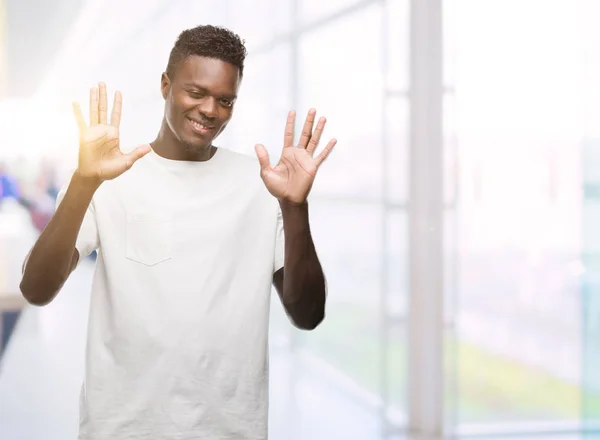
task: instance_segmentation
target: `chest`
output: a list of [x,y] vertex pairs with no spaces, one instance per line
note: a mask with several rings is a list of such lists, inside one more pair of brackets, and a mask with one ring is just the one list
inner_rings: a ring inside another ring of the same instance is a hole
[[215,191],[198,188],[173,188],[169,191],[158,191],[154,188],[138,188],[134,191],[115,192],[102,200],[96,211],[101,247],[115,255],[146,266],[154,266],[174,258],[224,258],[233,254],[241,256],[249,250],[272,246],[271,240],[275,238],[277,208],[275,200],[259,187],[240,188],[233,186]]

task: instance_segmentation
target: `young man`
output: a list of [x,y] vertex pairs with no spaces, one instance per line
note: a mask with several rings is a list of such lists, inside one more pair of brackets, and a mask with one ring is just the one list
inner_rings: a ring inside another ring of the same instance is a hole
[[273,283],[293,324],[302,329],[314,329],[324,317],[326,285],[309,230],[307,198],[318,168],[335,145],[334,139],[317,156],[315,152],[326,121],[320,117],[313,132],[315,112],[310,110],[298,144],[293,147],[294,113],[290,112],[285,126],[283,151],[279,164],[271,167],[265,147],[256,145],[256,159],[213,146],[213,141],[229,123],[243,73],[246,50],[238,36],[223,28],[203,26],[182,32],[173,48],[160,86],[165,100],[164,118],[156,140],[124,155],[119,149],[119,125],[121,117],[121,96],[117,91],[110,120],[107,114],[107,92],[104,83],[90,92],[90,123],[87,127],[78,104],[74,108],[81,136],[78,167],[66,189],[61,192],[55,214],[35,244],[26,263],[21,284],[23,294],[31,304],[45,305],[54,298],[80,259],[99,250],[91,297],[85,381],[80,398],[80,440],[169,439],[251,440],[267,439],[268,387],[268,321],[270,288]]

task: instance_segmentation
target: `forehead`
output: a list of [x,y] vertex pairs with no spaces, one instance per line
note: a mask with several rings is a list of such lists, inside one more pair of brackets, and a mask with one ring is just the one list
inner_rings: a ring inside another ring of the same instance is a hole
[[186,58],[180,65],[177,70],[176,81],[180,83],[192,83],[214,91],[222,93],[236,93],[239,86],[240,80],[239,68],[222,60],[193,55]]

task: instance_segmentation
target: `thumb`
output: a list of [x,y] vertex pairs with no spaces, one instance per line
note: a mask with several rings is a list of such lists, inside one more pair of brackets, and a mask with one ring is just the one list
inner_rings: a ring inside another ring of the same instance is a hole
[[260,166],[263,171],[267,171],[270,167],[270,163],[268,151],[266,149],[262,144],[258,144],[255,146],[255,150],[259,161]]
[[73,110],[76,120],[79,131],[80,136],[84,133],[87,127],[86,124],[81,108],[79,103],[75,102],[72,103]]
[[147,154],[151,151],[150,145],[146,144],[136,148],[132,151],[128,153],[123,155],[126,163],[127,169],[131,168],[135,162]]

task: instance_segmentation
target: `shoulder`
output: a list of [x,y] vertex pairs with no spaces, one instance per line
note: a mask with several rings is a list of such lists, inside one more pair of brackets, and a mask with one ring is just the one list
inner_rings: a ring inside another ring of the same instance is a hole
[[219,154],[221,154],[219,161],[218,166],[223,172],[223,176],[228,176],[228,178],[234,180],[241,185],[248,185],[254,187],[262,185],[262,180],[260,177],[260,166],[257,158],[248,154],[223,148],[219,148]]
[[269,193],[265,186],[260,174],[260,165],[257,156],[226,149],[222,149],[224,162],[229,163],[228,167],[231,172],[230,177],[235,183],[237,190],[254,198],[257,203],[264,208],[268,207],[278,209],[279,206],[276,199]]

